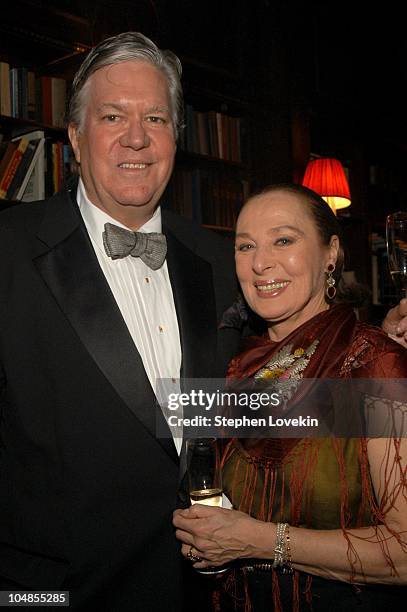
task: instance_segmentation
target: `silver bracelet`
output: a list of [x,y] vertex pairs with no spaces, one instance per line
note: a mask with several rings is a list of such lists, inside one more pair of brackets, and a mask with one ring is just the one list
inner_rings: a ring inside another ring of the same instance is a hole
[[274,555],[273,568],[284,566],[286,559],[286,538],[285,536],[288,525],[287,523],[277,523],[276,530],[276,539],[274,551]]

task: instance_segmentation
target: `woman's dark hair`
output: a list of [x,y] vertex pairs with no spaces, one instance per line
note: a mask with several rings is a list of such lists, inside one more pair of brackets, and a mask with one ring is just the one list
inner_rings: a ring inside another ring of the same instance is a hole
[[314,223],[319,235],[322,245],[330,246],[331,236],[338,235],[339,243],[339,247],[337,259],[333,276],[335,280],[335,286],[337,290],[334,302],[339,303],[345,302],[357,306],[364,304],[369,296],[369,290],[364,286],[357,284],[347,285],[342,278],[345,260],[343,231],[338,219],[330,207],[321,196],[309,188],[299,185],[287,183],[282,183],[269,186],[250,196],[249,201],[256,197],[279,192],[291,193],[297,196],[299,200],[304,204]]

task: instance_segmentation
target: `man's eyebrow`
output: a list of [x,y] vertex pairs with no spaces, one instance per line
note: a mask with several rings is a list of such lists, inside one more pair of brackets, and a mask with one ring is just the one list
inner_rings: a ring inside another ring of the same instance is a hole
[[[125,103],[109,102],[105,102],[100,104],[97,108],[98,111],[101,112],[112,109],[115,110],[122,110],[126,109],[128,105]],[[169,113],[170,111],[169,107],[165,106],[154,105],[154,106],[149,107],[143,112],[146,113],[156,112],[161,113]]]
[[110,109],[119,110],[123,110],[126,106],[123,104],[112,102],[107,102],[100,104],[97,108],[98,111],[102,111]]
[[169,113],[170,111],[169,107],[165,106],[160,106],[156,105],[156,106],[149,107],[145,112],[149,113],[154,112],[160,112],[165,113],[165,112]]

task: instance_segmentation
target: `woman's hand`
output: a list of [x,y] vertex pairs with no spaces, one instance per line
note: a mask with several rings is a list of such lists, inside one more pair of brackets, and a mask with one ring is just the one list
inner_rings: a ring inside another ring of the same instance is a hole
[[262,557],[269,543],[275,541],[274,526],[252,518],[239,511],[207,506],[200,504],[195,504],[187,509],[175,511],[173,521],[176,531],[176,536],[182,543],[182,554],[186,557],[193,546],[193,555],[200,557],[203,561],[193,564],[196,569],[205,568],[211,566],[221,566],[239,558]]
[[389,310],[386,317],[382,323],[382,327],[387,334],[398,343],[407,348],[407,299],[402,299],[398,305]]

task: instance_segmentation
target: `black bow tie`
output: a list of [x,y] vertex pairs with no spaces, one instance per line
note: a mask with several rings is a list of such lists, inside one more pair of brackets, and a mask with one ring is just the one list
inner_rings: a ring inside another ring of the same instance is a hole
[[129,256],[138,257],[153,270],[159,269],[164,263],[167,251],[167,245],[165,235],[158,233],[150,233],[136,232],[122,228],[110,223],[104,224],[103,241],[104,247],[108,256],[114,259],[119,259]]

